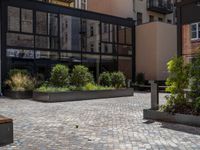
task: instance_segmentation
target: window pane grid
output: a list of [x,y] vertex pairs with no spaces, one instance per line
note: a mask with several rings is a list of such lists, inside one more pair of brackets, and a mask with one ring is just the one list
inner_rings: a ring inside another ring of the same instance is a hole
[[76,63],[86,65],[92,69],[99,67],[92,73],[97,74],[103,71],[115,71],[121,68],[122,71],[128,71],[125,69],[123,69],[123,63],[131,64],[133,46],[132,41],[132,28],[115,24],[105,23],[98,20],[93,20],[84,18],[80,18],[66,15],[40,11],[36,10],[30,10],[23,8],[16,8],[16,12],[20,10],[18,19],[16,16],[16,20],[10,19],[8,23],[8,28],[11,22],[20,22],[15,26],[20,26],[15,28],[11,26],[7,32],[7,51],[9,59],[19,58],[24,59],[33,59],[34,63],[45,62],[51,62],[47,60],[52,60],[56,62],[60,62],[72,64]]

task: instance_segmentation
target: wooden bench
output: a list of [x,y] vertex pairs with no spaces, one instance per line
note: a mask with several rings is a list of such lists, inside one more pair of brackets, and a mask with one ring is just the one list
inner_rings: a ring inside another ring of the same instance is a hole
[[5,116],[0,116],[0,146],[2,146],[13,143],[13,120],[9,118],[3,117]]

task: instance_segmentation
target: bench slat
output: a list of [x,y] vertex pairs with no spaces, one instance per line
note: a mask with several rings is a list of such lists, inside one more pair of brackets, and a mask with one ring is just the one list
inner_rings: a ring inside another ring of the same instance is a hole
[[8,123],[12,123],[14,121],[12,119],[8,118],[5,117],[0,115],[0,124]]

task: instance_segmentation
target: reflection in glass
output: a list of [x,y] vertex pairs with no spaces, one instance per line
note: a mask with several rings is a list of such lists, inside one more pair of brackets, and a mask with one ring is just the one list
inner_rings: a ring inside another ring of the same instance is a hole
[[82,35],[85,37],[82,37],[86,39],[83,41],[87,42],[85,51],[90,52],[99,52],[99,47],[100,35],[99,30],[100,32],[99,26],[100,22],[99,21],[91,20],[87,19],[89,20],[85,20],[87,31],[86,31],[87,33]]
[[101,64],[102,62],[101,67],[101,72],[106,72],[107,71],[112,72],[117,70],[117,60],[115,56],[110,56],[102,55],[102,57]]
[[89,68],[89,69],[93,74],[95,79],[97,79],[99,75],[100,69],[99,71],[100,67],[100,56],[98,55],[94,55],[84,54],[82,58],[82,64]]
[[102,23],[102,41],[107,42],[112,42],[116,43],[117,41],[117,25],[108,24],[106,23]]
[[45,59],[58,60],[59,56],[57,52],[45,51],[36,51],[36,59]]
[[47,2],[59,5],[69,7],[75,7],[75,0],[66,0],[68,1],[64,0],[48,0],[45,2]]
[[113,53],[113,44],[106,43],[102,43],[102,45],[101,52],[105,54],[109,54]]
[[132,46],[124,45],[118,45],[118,54],[121,55],[132,55]]
[[46,36],[35,36],[35,46],[36,48],[40,48],[49,49],[50,48],[49,44],[50,40],[50,38]]
[[72,53],[66,53],[62,52],[61,55],[61,60],[64,61],[71,63],[76,63],[80,64],[81,62],[81,55],[80,54]]
[[47,22],[48,18],[47,20],[47,14],[48,13],[44,12],[37,11],[36,14],[36,33],[38,34],[42,34],[46,35],[47,33],[48,26],[46,25],[48,24]]
[[124,26],[120,26],[118,32],[119,39],[119,43],[125,44],[125,27]]
[[21,9],[21,16],[22,14],[21,18],[22,32],[33,33],[33,14],[32,10],[25,9]]
[[24,47],[33,48],[34,46],[34,36],[32,35],[21,34],[11,33],[7,33],[7,45],[10,46],[15,46]]
[[8,6],[8,30],[11,31],[20,31],[20,8],[19,8]]
[[132,29],[130,28],[126,28],[126,44],[132,44]]
[[57,36],[58,34],[58,15],[56,14],[48,13],[48,17],[51,18],[47,21],[49,21],[48,24],[49,28],[47,29],[49,29],[48,33],[50,34],[48,35]]
[[80,23],[80,18],[64,15],[61,14],[60,17],[60,38],[61,36],[60,44],[62,50],[81,51],[81,43],[80,38],[81,40]]
[[131,80],[132,78],[132,58],[130,57],[125,57],[119,56],[118,59],[118,70],[122,72],[123,72],[126,77],[126,78]]
[[33,50],[29,50],[17,49],[7,49],[6,54],[7,57],[19,58],[28,59],[34,59],[34,51]]

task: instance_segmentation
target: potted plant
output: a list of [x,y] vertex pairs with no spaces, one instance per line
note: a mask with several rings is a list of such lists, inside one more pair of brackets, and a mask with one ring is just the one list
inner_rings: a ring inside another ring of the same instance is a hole
[[32,96],[32,92],[35,86],[35,82],[34,78],[32,78],[30,74],[25,70],[13,69],[15,70],[10,70],[8,79],[5,81],[5,85],[9,88],[8,89],[3,91],[3,94],[8,97],[10,98],[17,99],[24,99],[31,98]]
[[93,76],[89,71],[90,70],[86,67],[81,65],[75,65],[70,74],[67,66],[58,64],[58,65],[54,66],[51,72],[51,75],[50,80],[38,88],[33,92],[33,99],[38,101],[49,102],[73,101],[76,100],[84,100],[104,98],[110,98],[126,96],[133,96],[133,89],[128,89],[124,88],[125,86],[125,78],[124,74],[120,72],[108,73],[102,73],[99,78],[99,84],[95,83]]

